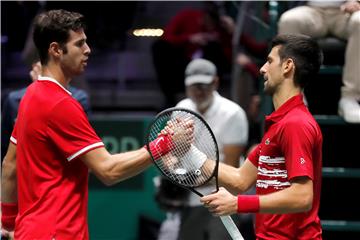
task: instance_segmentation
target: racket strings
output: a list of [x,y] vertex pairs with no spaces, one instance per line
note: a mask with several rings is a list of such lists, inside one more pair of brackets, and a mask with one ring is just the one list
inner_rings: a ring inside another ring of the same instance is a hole
[[[202,120],[196,116],[184,111],[174,111],[162,116],[153,124],[150,135],[150,140],[154,140],[165,126],[171,126],[174,131],[183,131],[187,128],[186,123],[189,121],[193,121],[194,125],[194,136],[193,141],[189,144],[188,136],[179,134],[177,138],[173,140],[172,146],[169,146],[170,151],[163,155],[159,152],[159,158],[155,161],[162,172],[174,181],[185,186],[194,187],[204,184],[213,175],[216,164],[213,164],[214,168],[211,169],[198,167],[197,163],[205,153],[207,159],[216,161],[217,157],[216,155],[217,151],[216,143],[211,133]],[[199,151],[192,152],[189,150],[194,147]]]

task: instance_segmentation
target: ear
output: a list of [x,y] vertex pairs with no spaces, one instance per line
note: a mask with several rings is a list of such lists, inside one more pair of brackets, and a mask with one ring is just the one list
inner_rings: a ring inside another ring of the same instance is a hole
[[293,59],[289,58],[285,60],[282,65],[284,75],[288,75],[289,73],[294,72],[295,68],[295,65]]
[[59,58],[63,53],[63,51],[59,44],[60,43],[55,42],[51,42],[49,47],[48,52],[50,56],[54,56],[55,58]]

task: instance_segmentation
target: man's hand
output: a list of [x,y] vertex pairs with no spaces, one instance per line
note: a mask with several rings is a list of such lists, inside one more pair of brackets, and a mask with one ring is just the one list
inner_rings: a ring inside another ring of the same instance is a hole
[[218,216],[222,216],[229,215],[233,214],[237,212],[237,197],[233,195],[224,188],[220,187],[218,192],[202,197],[200,200],[208,209],[213,215]]
[[182,119],[176,118],[176,119],[169,121],[164,129],[165,130],[161,132],[162,134],[167,133],[171,135],[172,141],[175,147],[180,146],[181,147],[177,147],[185,152],[184,153],[190,148],[191,144],[194,140],[194,121],[190,119]]
[[179,146],[178,148],[185,152],[187,152],[191,145],[194,139],[194,124],[193,120],[187,119],[188,120],[174,119],[175,120],[168,121],[166,126],[160,133],[156,139],[149,143],[149,149],[152,155],[155,159],[159,159],[161,157],[165,155],[173,149]]
[[32,80],[32,81],[36,81],[41,74],[42,68],[40,61],[37,62],[32,65],[32,69],[29,74],[30,74],[30,76]]

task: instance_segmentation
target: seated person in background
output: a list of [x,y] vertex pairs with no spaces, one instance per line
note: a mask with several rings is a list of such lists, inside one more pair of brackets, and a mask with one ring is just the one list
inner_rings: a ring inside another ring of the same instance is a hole
[[[237,104],[219,95],[217,90],[219,83],[216,66],[210,61],[203,59],[195,59],[190,62],[186,68],[185,73],[185,85],[187,98],[179,102],[175,107],[185,108],[198,113],[203,117],[213,131],[218,144],[220,161],[235,167],[239,166],[240,157],[244,154],[248,139],[248,121],[244,110]],[[206,239],[216,240],[221,239],[231,239],[220,219],[211,215],[202,205],[199,200],[199,196],[190,192],[186,207],[176,214],[172,214],[161,226],[159,240],[166,239],[161,236],[169,233],[171,227],[174,236],[167,235],[167,240],[172,239],[195,239],[199,240]],[[205,194],[214,188],[207,186],[196,189]],[[237,215],[234,219],[240,229],[245,222],[241,222]],[[252,223],[247,223],[249,228],[252,232]],[[168,222],[178,223],[178,226],[168,224]],[[178,222],[173,219],[178,217]],[[247,219],[251,222],[251,218]]]
[[355,123],[360,123],[360,73],[359,69],[360,55],[360,2],[356,1],[333,1],[329,2],[323,1],[308,1],[307,5],[294,8],[289,10],[282,14],[278,24],[279,30],[279,34],[292,34],[299,33],[308,35],[312,37],[319,38],[330,35],[342,39],[347,40],[347,44],[345,56],[345,62],[342,79],[343,85],[341,91],[341,98],[338,105],[339,114],[344,117],[345,121]]
[[[17,115],[20,101],[24,94],[25,94],[26,88],[22,88],[22,89],[11,91],[8,95],[4,101],[2,112],[2,119],[1,126],[2,130],[1,141],[1,159],[3,159],[7,150],[10,138]],[[72,95],[83,107],[85,112],[89,115],[91,111],[90,100],[88,94],[83,90],[70,86],[68,90],[72,93]],[[30,76],[32,81],[36,81],[41,72],[41,65],[39,60],[38,62],[34,63],[30,72]]]
[[166,107],[173,106],[177,103],[176,95],[184,92],[183,80],[184,78],[184,69],[191,59],[197,58],[201,57],[210,60],[217,66],[220,76],[225,73],[229,73],[231,66],[231,42],[234,25],[234,23],[230,17],[219,14],[217,4],[210,2],[204,2],[204,9],[185,9],[179,12],[169,23],[165,28],[164,34],[160,40],[155,42],[153,46],[153,60],[160,87],[165,97]]

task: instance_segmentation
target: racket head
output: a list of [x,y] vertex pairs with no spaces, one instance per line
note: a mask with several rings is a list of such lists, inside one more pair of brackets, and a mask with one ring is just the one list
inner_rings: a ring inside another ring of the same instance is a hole
[[177,127],[183,128],[181,120],[180,124],[176,119],[180,119],[186,121],[190,120],[194,122],[194,138],[191,144],[204,154],[205,154],[208,160],[206,161],[214,161],[213,167],[210,169],[198,169],[193,166],[189,158],[184,153],[184,147],[182,146],[182,142],[173,144],[168,153],[156,158],[153,155],[150,150],[149,152],[153,161],[162,174],[175,184],[192,190],[207,183],[215,176],[217,186],[217,176],[219,161],[219,151],[216,139],[210,127],[202,117],[197,113],[188,109],[174,107],[166,109],[158,114],[149,126],[147,133],[146,140],[147,149],[151,149],[149,143],[156,139],[163,128],[170,122]]

